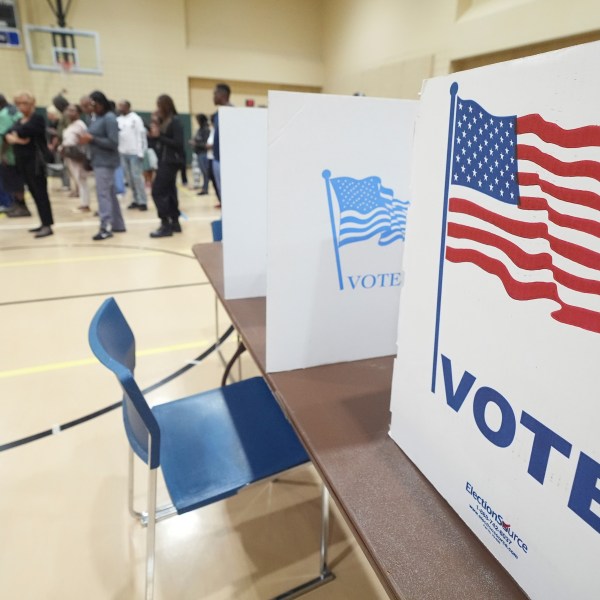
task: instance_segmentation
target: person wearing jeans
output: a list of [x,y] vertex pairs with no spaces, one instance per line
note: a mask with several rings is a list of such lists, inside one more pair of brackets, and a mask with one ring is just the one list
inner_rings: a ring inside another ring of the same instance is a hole
[[143,174],[143,164],[144,154],[148,146],[146,129],[142,120],[137,113],[131,111],[131,105],[129,101],[123,100],[117,104],[119,115],[117,119],[119,130],[119,150],[123,171],[133,195],[133,200],[127,209],[138,209],[143,211],[147,210],[147,199]]

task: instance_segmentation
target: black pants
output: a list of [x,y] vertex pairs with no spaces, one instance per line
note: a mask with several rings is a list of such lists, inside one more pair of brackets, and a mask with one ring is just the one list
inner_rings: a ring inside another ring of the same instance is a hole
[[51,226],[54,222],[49,198],[47,188],[47,181],[45,167],[37,164],[35,159],[24,159],[22,160],[17,160],[17,167],[31,195],[33,196],[42,225],[47,226]]
[[169,223],[175,221],[179,218],[178,197],[176,183],[177,174],[182,166],[175,164],[159,164],[152,186],[152,196],[156,206],[159,217],[163,223]]

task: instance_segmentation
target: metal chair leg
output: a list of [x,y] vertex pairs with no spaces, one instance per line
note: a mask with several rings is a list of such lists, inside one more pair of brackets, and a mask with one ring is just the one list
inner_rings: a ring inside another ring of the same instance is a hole
[[148,518],[146,547],[146,575],[145,596],[146,600],[152,600],[154,593],[154,574],[155,552],[156,504],[157,482],[157,469],[150,469],[148,476]]
[[324,484],[322,484],[321,510],[322,516],[321,523],[320,546],[320,571],[319,576],[277,596],[274,600],[291,600],[299,597],[335,579],[335,575],[330,571],[327,563],[327,559],[329,540],[329,531],[330,527],[329,518],[329,494],[328,490]]
[[331,573],[329,570],[327,561],[328,557],[328,553],[330,529],[329,491],[326,486],[322,483],[322,495],[321,499],[322,503],[322,515],[320,553],[320,575],[324,576]]
[[134,454],[131,446],[129,446],[128,453],[128,508],[130,515],[136,518],[141,521],[144,517],[144,513],[136,511],[134,508]]
[[[128,460],[129,464],[128,487],[128,507],[130,515],[137,519],[143,527],[147,527],[149,523],[149,511],[136,511],[134,508],[134,491],[135,487],[134,476],[134,467],[135,456],[130,446]],[[177,514],[177,511],[173,504],[169,504],[159,507],[155,507],[154,513],[155,515],[155,523]]]

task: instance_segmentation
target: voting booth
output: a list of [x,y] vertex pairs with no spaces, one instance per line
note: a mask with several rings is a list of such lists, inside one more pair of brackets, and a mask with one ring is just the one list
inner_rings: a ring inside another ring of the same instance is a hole
[[600,553],[600,283],[600,123],[598,104],[600,44],[592,44],[434,79],[424,83],[416,126],[410,216],[404,255],[405,282],[399,316],[398,347],[392,390],[390,435],[522,587],[533,599],[600,598],[597,570]]
[[224,286],[225,298],[230,299],[265,296],[266,292],[267,204],[267,109],[257,108],[220,107],[219,112],[219,128],[221,155],[221,165]]
[[268,114],[267,311],[266,369],[272,372],[395,354],[397,316],[402,280],[402,258],[404,234],[410,205],[409,180],[416,101],[282,92],[270,92]]

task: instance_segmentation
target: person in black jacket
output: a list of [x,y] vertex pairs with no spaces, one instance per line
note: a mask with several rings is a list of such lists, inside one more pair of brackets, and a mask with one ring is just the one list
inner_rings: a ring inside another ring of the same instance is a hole
[[35,113],[35,98],[28,92],[20,92],[15,98],[15,105],[23,116],[11,129],[5,136],[5,140],[13,146],[16,166],[36,204],[41,223],[38,227],[31,229],[37,239],[52,235],[53,216],[47,189],[46,158],[48,151],[46,140],[46,124],[44,118],[40,115]]
[[157,110],[160,124],[151,124],[149,135],[156,140],[156,149],[158,160],[158,166],[152,186],[152,196],[156,206],[161,225],[157,230],[150,233],[150,237],[156,238],[172,236],[173,232],[181,232],[179,217],[178,197],[176,183],[176,176],[181,167],[184,155],[184,132],[183,127],[178,117],[174,102],[170,96],[163,94],[157,98]]

